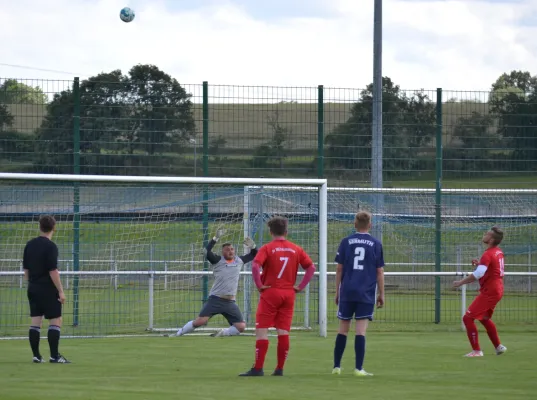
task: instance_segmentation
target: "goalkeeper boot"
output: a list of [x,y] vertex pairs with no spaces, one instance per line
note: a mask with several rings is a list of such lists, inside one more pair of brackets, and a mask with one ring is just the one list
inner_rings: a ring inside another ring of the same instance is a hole
[[222,329],[217,332],[215,332],[209,335],[212,337],[221,337],[225,336],[225,332],[226,330],[224,329]]
[[496,355],[500,355],[506,352],[507,350],[507,348],[503,345],[500,344],[495,350],[496,350]]
[[259,369],[251,368],[249,371],[239,374],[239,376],[264,376],[264,373],[263,369]]

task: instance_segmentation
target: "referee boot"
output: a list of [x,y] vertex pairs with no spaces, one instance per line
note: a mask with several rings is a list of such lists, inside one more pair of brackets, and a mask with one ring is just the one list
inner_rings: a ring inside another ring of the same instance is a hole
[[252,367],[249,371],[239,374],[239,376],[264,376],[264,372],[263,369],[257,369]]
[[65,357],[60,354],[59,353],[57,358],[50,357],[49,362],[52,363],[67,363],[65,364],[71,363],[70,361],[65,358]]

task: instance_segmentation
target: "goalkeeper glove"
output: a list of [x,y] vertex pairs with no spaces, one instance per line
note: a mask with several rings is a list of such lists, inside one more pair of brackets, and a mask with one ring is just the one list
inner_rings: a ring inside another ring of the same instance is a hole
[[247,237],[246,239],[245,237],[243,244],[247,247],[251,249],[255,249],[256,248],[256,244],[255,243],[251,238]]
[[216,243],[221,237],[225,235],[226,231],[223,227],[224,226],[219,226],[217,229],[215,236],[214,235],[213,239]]

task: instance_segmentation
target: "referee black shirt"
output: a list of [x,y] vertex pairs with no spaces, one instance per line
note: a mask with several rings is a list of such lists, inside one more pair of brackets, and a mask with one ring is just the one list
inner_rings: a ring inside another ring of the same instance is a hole
[[46,237],[40,236],[30,240],[26,245],[23,254],[23,268],[28,270],[28,290],[57,290],[50,276],[50,271],[56,270],[58,266],[58,249],[55,243]]

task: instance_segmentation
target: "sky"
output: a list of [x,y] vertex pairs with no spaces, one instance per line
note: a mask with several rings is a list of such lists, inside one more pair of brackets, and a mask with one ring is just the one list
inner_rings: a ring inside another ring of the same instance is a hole
[[[183,84],[197,84],[207,80],[210,84],[261,85],[312,87],[363,88],[373,80],[373,0],[129,0],[9,0],[0,0],[0,78],[51,79],[71,79],[74,75],[83,78],[116,69],[124,71],[139,63],[156,65]],[[383,0],[383,74],[405,89],[487,90],[500,74],[513,70],[527,70],[537,75],[537,0]],[[130,6],[137,13],[134,21],[126,24],[118,18],[122,6]]]

